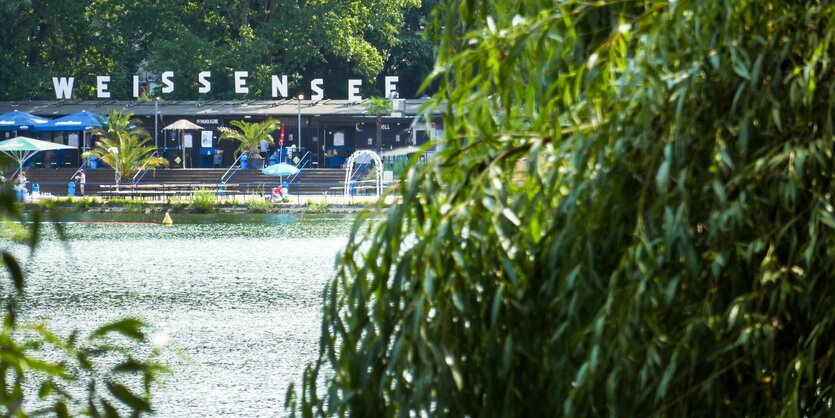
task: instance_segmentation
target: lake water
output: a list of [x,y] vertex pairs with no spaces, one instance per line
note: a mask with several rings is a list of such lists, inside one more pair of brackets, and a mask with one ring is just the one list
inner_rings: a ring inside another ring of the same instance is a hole
[[64,336],[72,329],[88,330],[123,316],[139,317],[170,338],[170,347],[183,350],[194,363],[176,363],[174,375],[166,378],[166,386],[156,392],[154,403],[158,417],[232,416],[284,416],[283,402],[288,384],[299,381],[305,365],[317,357],[323,287],[333,273],[335,257],[347,241],[352,218],[328,216],[270,215],[174,215],[175,226],[159,226],[160,215],[129,214],[119,215],[78,215],[67,227],[68,242],[48,237],[31,259],[21,258],[27,269],[27,290],[23,319],[48,318],[50,326]]

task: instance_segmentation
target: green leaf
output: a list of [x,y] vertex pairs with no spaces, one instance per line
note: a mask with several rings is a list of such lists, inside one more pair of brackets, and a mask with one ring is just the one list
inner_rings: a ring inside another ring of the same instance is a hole
[[132,393],[128,388],[121,384],[110,381],[105,385],[111,394],[135,411],[146,412],[150,412],[151,410],[150,404],[144,399]]
[[124,318],[97,328],[91,335],[90,339],[96,339],[101,338],[111,333],[118,333],[129,338],[140,341],[145,339],[145,335],[141,330],[146,327],[146,324],[140,320],[132,318]]
[[23,293],[24,287],[24,280],[22,271],[20,266],[14,256],[7,252],[3,250],[2,257],[6,268],[11,276],[15,288],[19,294]]

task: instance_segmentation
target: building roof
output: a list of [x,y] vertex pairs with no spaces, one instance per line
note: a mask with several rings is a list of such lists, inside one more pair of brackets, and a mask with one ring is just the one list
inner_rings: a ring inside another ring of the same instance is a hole
[[[299,112],[299,102],[295,99],[278,100],[218,101],[172,101],[160,100],[157,104],[160,115],[193,116],[197,117],[220,116],[274,116],[297,116]],[[110,109],[132,113],[136,116],[154,116],[155,102],[90,100],[79,101],[71,100],[60,101],[38,101],[0,102],[0,114],[16,110],[50,118],[54,118],[86,110],[106,115]],[[345,100],[301,100],[301,116],[360,116],[365,115],[364,103]],[[426,99],[406,99],[403,117],[413,118],[420,110]]]

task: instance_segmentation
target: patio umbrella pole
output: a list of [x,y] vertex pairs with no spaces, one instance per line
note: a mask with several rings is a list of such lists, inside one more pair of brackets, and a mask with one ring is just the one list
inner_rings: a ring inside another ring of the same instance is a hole
[[186,169],[185,158],[185,151],[184,142],[183,131],[181,128],[179,131],[181,142],[182,163],[182,168]]

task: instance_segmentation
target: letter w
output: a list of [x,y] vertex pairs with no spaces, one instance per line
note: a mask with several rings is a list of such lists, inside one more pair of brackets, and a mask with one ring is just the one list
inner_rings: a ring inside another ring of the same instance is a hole
[[64,78],[66,77],[53,77],[53,84],[57,99],[63,99],[61,98],[69,99],[71,98],[74,81],[74,77]]

